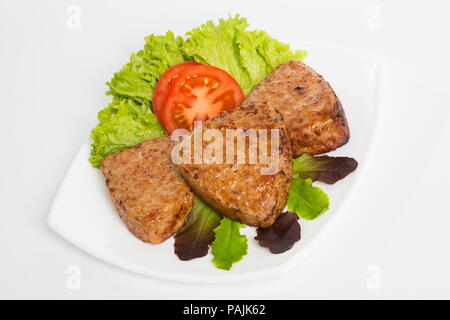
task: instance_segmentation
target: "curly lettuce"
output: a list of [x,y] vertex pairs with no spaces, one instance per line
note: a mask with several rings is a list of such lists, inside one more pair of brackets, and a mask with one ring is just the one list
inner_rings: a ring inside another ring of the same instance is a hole
[[108,94],[113,96],[112,102],[98,114],[99,123],[91,132],[92,145],[90,161],[94,167],[99,168],[104,157],[109,154],[134,145],[143,141],[167,135],[167,133],[158,121],[152,110],[151,102],[154,88],[161,75],[170,67],[185,60],[182,48],[184,40],[180,37],[175,37],[173,33],[169,31],[163,36],[147,36],[144,49],[130,56],[130,60],[107,84],[109,88]]
[[184,42],[183,49],[185,54],[193,60],[200,63],[212,65],[220,68],[231,74],[243,89],[244,94],[247,94],[275,68],[279,65],[285,62],[293,59],[302,60],[306,55],[306,51],[298,50],[293,52],[288,45],[270,37],[265,31],[247,31],[248,26],[247,19],[238,15],[225,19],[220,19],[217,25],[210,21],[187,33],[190,37]]
[[141,103],[125,98],[117,98],[115,97],[108,107],[98,113],[99,124],[91,132],[92,145],[91,154],[89,159],[93,166],[97,168],[100,167],[102,161],[105,156],[128,147],[131,147],[143,141],[167,135],[165,129],[160,125],[155,116],[151,111],[147,100]]
[[174,65],[186,61],[182,50],[182,46],[184,42],[181,37],[175,37],[173,32],[169,31],[163,36],[159,36],[151,35],[145,38],[146,43],[143,50],[131,55],[130,60],[119,72],[115,73],[113,78],[107,84],[110,90],[106,93],[118,97],[126,97],[136,100],[140,102],[145,101],[150,102],[152,99],[153,91],[161,75],[169,68]]

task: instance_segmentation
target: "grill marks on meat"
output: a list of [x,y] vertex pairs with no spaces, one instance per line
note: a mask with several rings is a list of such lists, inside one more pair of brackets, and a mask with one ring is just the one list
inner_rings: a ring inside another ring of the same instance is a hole
[[121,218],[132,233],[141,240],[156,244],[164,241],[176,233],[182,226],[186,216],[194,205],[195,196],[192,192],[179,173],[177,167],[171,163],[170,155],[172,148],[175,143],[171,141],[169,136],[143,142],[134,147],[116,152],[106,157],[102,163],[102,170],[106,180],[107,187],[114,204],[118,211]]
[[343,108],[330,85],[317,73],[311,68],[299,61],[293,60],[279,66],[249,94],[242,105],[251,105],[263,101],[276,108],[282,116],[289,133],[293,158],[297,157],[304,153],[315,155],[329,152],[345,144],[349,139],[349,129]]
[[[246,143],[246,164],[231,163],[215,164],[187,164],[183,163],[179,165],[181,173],[185,179],[197,195],[221,213],[231,218],[252,226],[267,227],[274,223],[285,206],[287,199],[292,177],[292,158],[289,140],[285,126],[280,115],[275,109],[264,103],[260,103],[251,108],[240,108],[229,111],[215,118],[203,123],[203,129],[217,129],[221,131],[225,141],[225,129],[278,129],[280,136],[278,149],[272,152],[279,152],[279,169],[274,175],[261,175],[261,169],[270,165],[266,163],[249,164],[248,149],[248,139]],[[210,142],[203,141],[203,151]],[[269,130],[268,138],[270,146],[270,130]]]

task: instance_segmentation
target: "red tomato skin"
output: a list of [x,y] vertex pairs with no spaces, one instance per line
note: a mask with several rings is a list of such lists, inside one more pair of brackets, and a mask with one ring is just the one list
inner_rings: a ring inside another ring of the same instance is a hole
[[171,83],[173,79],[177,77],[180,72],[184,69],[188,67],[198,65],[198,63],[191,61],[187,61],[175,65],[165,71],[159,80],[155,88],[153,95],[152,103],[153,107],[153,111],[157,117],[160,122],[161,121],[158,115],[161,108],[167,96],[169,89]]
[[[199,65],[188,67],[182,70],[172,82],[166,97],[166,99],[160,111],[160,121],[167,131],[170,133],[179,127],[172,118],[174,104],[181,95],[181,88],[186,81],[195,77],[213,77],[219,79],[220,85],[218,86],[223,86],[222,91],[232,90],[235,103],[234,108],[239,106],[242,102],[244,98],[244,95],[241,88],[235,79],[225,71],[216,67],[207,65],[197,64]],[[195,98],[186,97],[182,97],[181,100],[195,104]],[[217,117],[222,112],[216,114]]]

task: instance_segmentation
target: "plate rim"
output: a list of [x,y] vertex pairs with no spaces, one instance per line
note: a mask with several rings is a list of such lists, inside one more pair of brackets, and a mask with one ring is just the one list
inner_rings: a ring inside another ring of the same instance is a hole
[[67,178],[73,169],[77,159],[84,148],[90,148],[90,140],[86,138],[78,149],[66,173],[51,204],[49,212],[47,216],[47,226],[61,237],[91,256],[123,270],[157,279],[161,279],[169,281],[196,284],[219,284],[252,281],[264,278],[274,278],[279,277],[293,270],[310,252],[313,247],[317,246],[324,237],[335,225],[342,216],[343,211],[347,205],[354,189],[360,185],[362,180],[361,177],[365,174],[367,163],[370,158],[374,143],[379,130],[379,121],[381,110],[381,90],[383,81],[384,67],[384,60],[378,55],[372,53],[344,47],[311,42],[304,42],[313,46],[337,50],[370,58],[376,64],[378,80],[375,87],[376,92],[375,97],[377,98],[375,104],[377,108],[373,122],[373,131],[367,142],[368,146],[365,151],[365,155],[366,161],[359,166],[354,178],[353,182],[349,189],[349,194],[344,197],[342,203],[329,220],[310,242],[304,245],[301,250],[279,265],[256,271],[248,271],[240,273],[232,273],[224,270],[224,275],[188,275],[172,272],[165,272],[157,269],[141,268],[135,265],[125,263],[119,259],[108,256],[90,247],[85,246],[60,229],[54,218],[54,211],[64,185],[67,183]]

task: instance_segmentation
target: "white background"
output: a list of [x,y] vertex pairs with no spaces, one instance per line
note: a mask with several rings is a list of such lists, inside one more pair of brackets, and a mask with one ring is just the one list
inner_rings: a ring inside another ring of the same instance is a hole
[[[197,298],[242,299],[377,298],[450,298],[450,227],[449,184],[450,48],[448,39],[450,6],[447,1],[229,1],[40,1],[10,1],[0,0],[0,200],[0,298],[137,298],[160,299]],[[46,225],[46,217],[53,198],[76,151],[96,122],[96,114],[110,99],[102,94],[106,89],[105,83],[127,60],[130,53],[143,47],[143,37],[151,33],[163,33],[169,28],[180,34],[210,19],[224,17],[229,13],[240,13],[249,18],[252,27],[267,30],[276,38],[291,38],[372,52],[385,59],[380,123],[360,187],[350,195],[341,218],[300,265],[287,275],[269,280],[225,285],[195,285],[156,280],[118,269],[89,256],[53,233]],[[77,5],[81,11],[80,30],[67,29],[67,7]],[[81,269],[81,288],[73,290],[67,287],[68,269],[73,264]],[[374,285],[374,276],[381,281]]]

